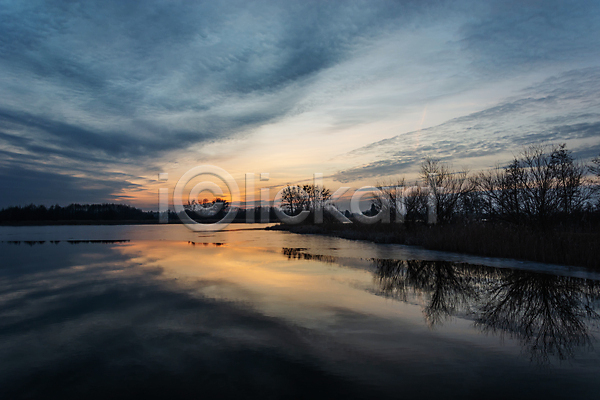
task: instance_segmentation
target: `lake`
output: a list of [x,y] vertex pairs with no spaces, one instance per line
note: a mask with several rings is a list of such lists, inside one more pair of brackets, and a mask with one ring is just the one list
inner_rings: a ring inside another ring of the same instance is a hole
[[598,349],[600,300],[600,275],[583,269],[437,252],[401,245],[383,245],[335,238],[256,229],[259,225],[233,224],[226,231],[198,234],[178,225],[0,227],[0,399],[43,398],[69,399],[112,398],[479,398],[597,398],[600,391],[600,353]]

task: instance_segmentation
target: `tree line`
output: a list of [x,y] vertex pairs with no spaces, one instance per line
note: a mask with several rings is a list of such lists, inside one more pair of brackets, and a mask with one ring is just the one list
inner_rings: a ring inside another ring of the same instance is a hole
[[[533,146],[525,149],[506,165],[473,174],[468,171],[455,171],[449,165],[430,158],[423,161],[420,167],[420,177],[410,184],[405,178],[376,184],[377,193],[373,197],[371,207],[365,214],[376,214],[383,210],[390,213],[390,220],[409,223],[426,222],[434,206],[437,223],[447,223],[459,220],[492,220],[534,225],[545,225],[553,221],[562,221],[600,211],[598,180],[600,176],[600,155],[587,166],[577,162],[565,144],[549,146]],[[331,196],[329,189],[312,185],[288,185],[282,192],[281,207],[290,215],[296,215],[303,211],[314,211],[316,207],[326,205]],[[346,216],[352,217],[347,211]]]
[[106,204],[73,204],[63,207],[59,205],[55,205],[48,207],[41,205],[14,206],[0,210],[0,222],[7,222],[36,221],[80,221],[84,220],[99,221],[99,220],[108,221],[130,220],[135,221],[153,220],[158,218],[158,213],[151,211],[145,211],[128,205],[116,204]]
[[377,184],[380,194],[372,201],[377,211],[389,207],[393,217],[400,213],[407,222],[426,221],[429,208],[435,207],[437,222],[444,223],[467,219],[503,221],[520,224],[541,225],[578,218],[600,211],[600,201],[598,179],[600,175],[600,157],[596,157],[589,166],[577,162],[565,144],[550,146],[534,146],[527,148],[517,155],[506,166],[498,166],[491,170],[471,174],[467,171],[455,171],[448,165],[432,159],[427,159],[421,164],[419,181],[409,186],[403,178],[391,184]]

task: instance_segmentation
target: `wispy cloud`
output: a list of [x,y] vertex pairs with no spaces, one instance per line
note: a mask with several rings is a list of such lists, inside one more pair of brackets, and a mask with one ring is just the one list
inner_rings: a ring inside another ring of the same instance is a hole
[[571,142],[575,150],[589,156],[589,144],[582,145],[578,139],[600,139],[600,100],[597,95],[600,88],[600,68],[589,68],[568,72],[528,87],[516,96],[496,105],[468,115],[456,118],[431,128],[408,132],[356,149],[348,154],[349,158],[370,160],[360,166],[341,171],[334,178],[343,182],[387,175],[399,174],[418,170],[418,164],[426,157],[433,157],[441,160],[467,164],[477,157],[488,156],[488,160],[493,160],[492,156],[510,152],[517,152],[525,146],[542,143]]

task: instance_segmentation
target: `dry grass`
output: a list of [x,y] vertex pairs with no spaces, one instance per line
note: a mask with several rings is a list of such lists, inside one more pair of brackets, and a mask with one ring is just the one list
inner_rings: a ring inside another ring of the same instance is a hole
[[490,222],[470,222],[435,226],[419,225],[408,227],[403,225],[385,224],[368,225],[352,224],[345,225],[335,224],[311,225],[280,225],[273,228],[307,234],[324,234],[348,239],[372,241],[378,243],[396,243],[422,246],[428,249],[465,253],[490,257],[500,257],[566,265],[600,268],[600,230],[587,229],[579,230],[555,227],[550,229],[535,229],[530,227]]

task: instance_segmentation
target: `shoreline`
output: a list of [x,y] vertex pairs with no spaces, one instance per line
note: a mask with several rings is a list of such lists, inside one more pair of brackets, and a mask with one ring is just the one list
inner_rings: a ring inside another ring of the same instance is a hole
[[405,227],[352,225],[290,225],[280,224],[264,229],[283,231],[299,234],[314,234],[341,238],[351,240],[359,240],[382,244],[395,244],[419,246],[428,250],[442,251],[484,257],[502,258],[559,265],[589,268],[596,271],[600,269],[600,250],[597,245],[600,241],[600,233],[587,232],[549,231],[544,232],[532,231],[519,227],[497,224],[472,223],[468,224]]

